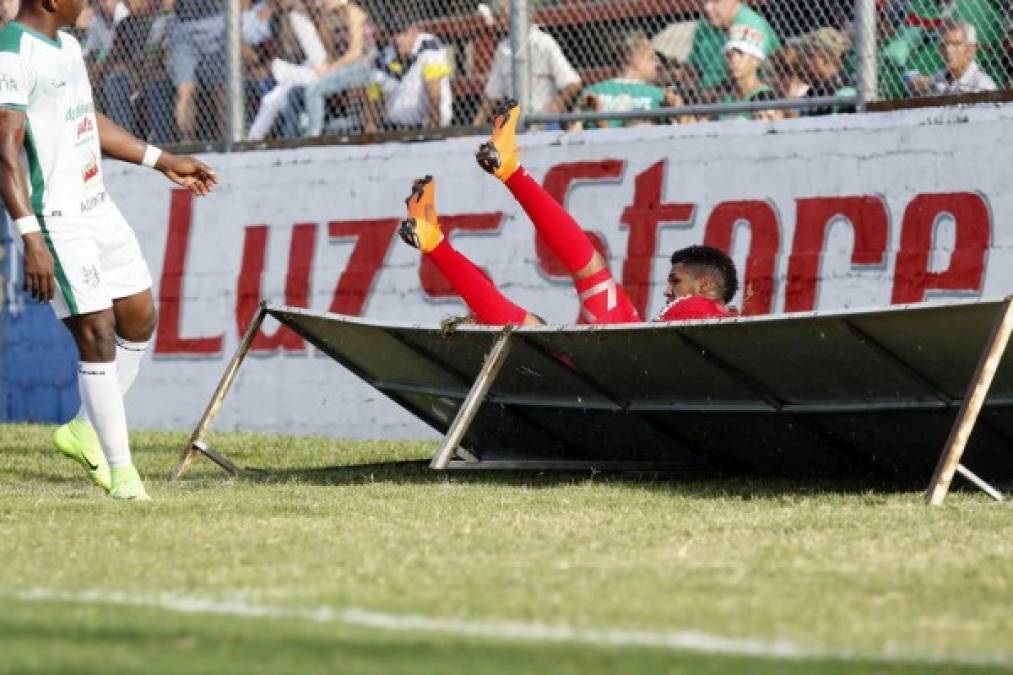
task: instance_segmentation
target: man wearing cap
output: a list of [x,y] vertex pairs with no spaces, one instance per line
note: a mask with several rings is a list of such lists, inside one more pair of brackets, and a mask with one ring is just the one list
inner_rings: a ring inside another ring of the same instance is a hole
[[724,49],[734,28],[741,27],[754,31],[762,37],[759,41],[763,50],[761,61],[781,46],[775,32],[765,18],[749,7],[741,0],[701,0],[700,4],[704,17],[698,21],[688,62],[694,68],[699,72],[701,88],[705,91],[716,87],[729,78],[729,74]]
[[[724,88],[728,91],[720,102],[726,103],[768,101],[777,99],[775,93],[760,77],[759,72],[768,52],[765,48],[765,35],[760,31],[742,23],[731,28],[724,50],[730,76]],[[779,119],[780,115],[772,111],[762,111],[754,113],[731,113],[720,116],[721,120],[746,119]]]
[[[809,97],[854,96],[857,92],[854,82],[845,70],[844,61],[852,46],[852,41],[847,35],[833,28],[822,28],[803,37],[801,45],[810,79]],[[854,107],[827,106],[802,112],[806,115],[824,115],[840,112],[854,112]]]
[[978,47],[977,32],[971,23],[960,21],[948,21],[940,30],[941,38],[940,49],[946,66],[932,77],[917,75],[908,79],[908,86],[912,93],[921,94],[950,95],[994,91],[998,89],[994,80],[982,70],[976,59]]

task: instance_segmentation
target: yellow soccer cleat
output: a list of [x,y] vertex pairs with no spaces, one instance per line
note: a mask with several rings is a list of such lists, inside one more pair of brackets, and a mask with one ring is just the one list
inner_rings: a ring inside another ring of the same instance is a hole
[[111,483],[110,496],[115,499],[141,501],[150,501],[151,499],[146,492],[144,485],[135,467],[131,464],[113,467],[111,471]]
[[476,154],[477,163],[485,170],[505,182],[515,173],[519,166],[518,150],[516,144],[516,128],[520,114],[520,106],[512,99],[507,99],[495,110],[493,131],[490,140],[482,144]]
[[444,238],[438,220],[435,203],[435,193],[436,183],[431,175],[414,181],[411,194],[406,200],[407,210],[407,218],[400,223],[399,230],[399,235],[403,241],[425,253],[432,251]]
[[101,448],[100,442],[92,426],[86,420],[76,418],[57,428],[52,437],[53,444],[60,453],[80,464],[84,467],[91,481],[104,490],[108,492],[111,486],[110,479],[110,470]]

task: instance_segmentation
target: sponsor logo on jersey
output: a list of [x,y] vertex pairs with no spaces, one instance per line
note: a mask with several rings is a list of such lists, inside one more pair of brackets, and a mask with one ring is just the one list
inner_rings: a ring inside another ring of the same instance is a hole
[[100,282],[100,274],[97,266],[93,263],[90,267],[88,266],[82,267],[82,279],[85,284],[91,287],[97,287]]
[[73,121],[94,111],[94,104],[90,101],[83,101],[76,104],[68,109],[65,117],[65,121]]
[[85,116],[79,121],[77,129],[77,137],[80,139],[84,135],[94,131],[94,125],[90,116]]
[[12,77],[5,73],[0,73],[0,92],[9,93],[15,93],[19,92],[18,82]]
[[83,169],[83,181],[86,183],[98,176],[99,172],[99,166],[97,158],[92,154],[89,159],[85,163]]
[[85,213],[93,209],[107,200],[107,192],[103,191],[81,202],[80,207],[80,212]]

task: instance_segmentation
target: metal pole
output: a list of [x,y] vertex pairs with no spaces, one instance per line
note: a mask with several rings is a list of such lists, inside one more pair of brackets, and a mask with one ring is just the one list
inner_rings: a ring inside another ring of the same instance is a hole
[[443,443],[431,461],[430,468],[444,470],[454,456],[462,439],[482,404],[509,352],[512,326],[508,326],[503,331],[485,358],[484,364],[467,396],[463,402],[449,428]]
[[266,315],[266,305],[262,304],[247,330],[237,350],[227,367],[198,424],[195,428],[177,466],[172,473],[170,481],[179,481],[188,470],[194,456],[198,451],[206,455],[233,476],[238,476],[240,472],[238,468],[222,456],[209,450],[205,441],[207,432],[220,409],[225,397],[228,393],[243,361]]
[[995,501],[1002,503],[1004,499],[1001,493],[982,479],[961,464],[958,464],[956,470],[966,479],[984,492]]
[[526,116],[528,122],[533,123],[559,122],[564,123],[576,121],[592,122],[602,120],[659,119],[681,115],[705,115],[731,113],[752,112],[766,110],[802,110],[826,107],[858,105],[858,96],[831,96],[796,99],[786,99],[770,101],[750,101],[733,103],[705,104],[647,110],[556,113],[533,113]]
[[877,40],[878,29],[877,24],[878,18],[876,6],[876,0],[856,0],[855,11],[857,71],[858,107],[859,112],[865,112],[867,102],[878,100]]
[[976,369],[944,450],[940,457],[934,474],[926,494],[926,504],[941,507],[960,462],[962,455],[986,398],[994,376],[1000,364],[1013,330],[1013,296],[1002,304],[990,337]]
[[530,111],[531,91],[530,56],[529,47],[530,21],[528,0],[513,0],[510,4],[510,41],[512,57],[512,79],[513,97],[520,103],[522,112]]
[[245,133],[243,76],[241,42],[241,17],[242,9],[240,0],[226,0],[226,51],[227,55],[225,128],[226,134],[225,147],[231,149],[232,145],[243,140]]

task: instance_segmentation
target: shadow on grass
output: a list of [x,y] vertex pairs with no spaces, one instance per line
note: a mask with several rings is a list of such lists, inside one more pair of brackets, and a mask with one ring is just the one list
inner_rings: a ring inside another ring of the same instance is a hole
[[352,465],[331,466],[278,470],[247,468],[243,479],[261,483],[292,483],[339,486],[382,483],[419,485],[448,483],[522,487],[535,489],[592,483],[629,486],[633,488],[687,496],[724,498],[731,497],[745,499],[823,494],[888,494],[922,490],[926,486],[875,479],[834,480],[749,477],[727,477],[678,474],[673,472],[572,470],[550,471],[451,470],[443,472],[428,469],[428,460],[415,460]]
[[54,485],[91,485],[84,476],[83,470],[80,475],[64,475],[18,467],[11,467],[0,470],[0,481],[7,479],[25,484],[40,483]]

